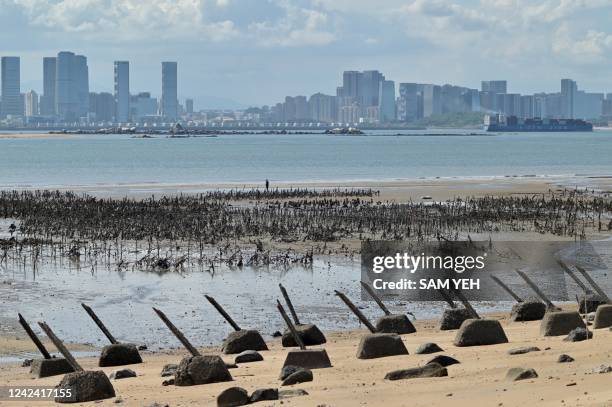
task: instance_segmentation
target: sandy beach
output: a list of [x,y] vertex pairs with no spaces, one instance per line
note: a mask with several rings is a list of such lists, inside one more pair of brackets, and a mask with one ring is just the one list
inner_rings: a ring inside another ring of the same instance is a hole
[[[380,193],[373,199],[382,201],[403,202],[441,201],[456,198],[491,196],[530,195],[558,192],[564,189],[588,188],[604,192],[612,191],[612,177],[577,177],[572,179],[556,177],[509,177],[449,178],[433,178],[409,180],[302,182],[272,182],[271,188],[286,189],[294,188],[311,189],[372,189]],[[171,184],[139,183],[141,184],[57,185],[47,185],[45,189],[86,193],[94,196],[120,198],[124,197],[141,198],[164,195],[192,194],[206,191],[263,189],[264,183],[227,183]],[[18,189],[40,189],[40,187],[21,187]]]
[[[459,348],[452,344],[456,331],[438,331],[436,321],[416,321],[417,333],[401,337],[411,355],[390,357],[368,360],[358,360],[355,356],[359,338],[367,332],[362,330],[338,333],[327,333],[328,341],[325,348],[333,364],[332,368],[314,370],[314,381],[288,387],[305,389],[309,395],[259,404],[269,406],[283,405],[300,406],[452,406],[523,406],[527,405],[550,406],[612,406],[612,388],[609,384],[612,373],[593,373],[593,369],[611,362],[612,348],[612,333],[607,328],[595,330],[593,340],[573,343],[562,341],[563,337],[541,337],[539,333],[540,322],[510,322],[505,315],[497,314],[489,317],[500,320],[509,339],[507,344]],[[155,402],[172,406],[211,406],[216,404],[216,396],[226,388],[240,386],[251,392],[257,388],[280,387],[278,376],[287,352],[278,341],[272,341],[269,351],[262,352],[265,361],[239,365],[237,369],[230,370],[234,380],[230,382],[187,387],[161,386],[165,379],[159,376],[163,366],[168,363],[177,363],[187,353],[182,349],[156,353],[143,352],[144,364],[127,366],[135,371],[139,377],[112,381],[118,397],[89,405],[115,405],[120,400],[122,406],[145,406]],[[448,367],[448,377],[416,379],[393,381],[384,380],[385,374],[391,370],[422,366],[435,355],[418,355],[414,353],[418,345],[426,342],[435,342],[445,350],[442,354],[454,357],[462,363]],[[27,368],[14,364],[0,366],[0,381],[8,386],[55,386],[61,378],[31,379]],[[538,378],[512,382],[505,380],[507,370],[514,367],[534,368],[538,374]],[[509,355],[507,350],[523,346],[537,346],[542,351],[519,355]],[[14,403],[2,402],[6,406],[54,405],[50,402],[19,402]],[[95,358],[78,359],[86,369],[97,369]],[[558,356],[565,353],[576,359],[571,363],[557,363]],[[215,348],[202,350],[202,352],[220,354]],[[231,356],[221,355],[226,362],[234,362]],[[107,375],[119,368],[103,368]]]

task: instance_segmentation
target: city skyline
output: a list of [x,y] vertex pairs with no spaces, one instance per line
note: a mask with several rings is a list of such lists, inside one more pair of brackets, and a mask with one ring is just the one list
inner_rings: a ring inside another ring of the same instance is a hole
[[45,1],[27,2],[3,0],[0,9],[0,35],[7,40],[2,55],[21,55],[23,87],[42,93],[42,82],[39,78],[41,58],[67,48],[88,56],[92,91],[113,93],[112,63],[116,60],[129,60],[133,75],[130,85],[135,92],[149,91],[158,97],[161,90],[149,85],[158,82],[159,70],[152,61],[177,60],[182,67],[178,91],[179,99],[194,98],[196,106],[204,108],[269,104],[289,94],[307,94],[314,89],[331,95],[339,78],[328,73],[350,69],[358,70],[379,69],[397,82],[449,83],[476,88],[483,78],[506,78],[512,85],[509,91],[519,93],[551,92],[556,90],[558,78],[574,78],[584,89],[607,91],[611,90],[612,36],[608,23],[612,7],[609,0],[578,1],[470,0],[461,2],[448,0],[414,1],[384,0],[380,2],[319,0],[250,2],[229,0],[205,1],[174,1],[160,0],[130,5],[128,1]]
[[[396,83],[378,70],[348,70],[343,72],[341,85],[336,87],[335,94],[326,94],[319,91],[305,95],[285,96],[283,101],[273,104],[250,108],[234,117],[243,120],[290,122],[388,123],[392,122],[413,123],[418,120],[447,114],[488,113],[499,113],[524,119],[536,118],[609,119],[612,115],[612,93],[579,90],[576,80],[562,77],[558,91],[523,94],[509,91],[508,81],[504,79],[482,80],[479,89],[446,83],[442,85],[399,81],[396,93]],[[177,61],[161,61],[161,95],[158,99],[149,92],[132,92],[130,85],[130,61],[113,61],[114,93],[91,91],[88,60],[86,55],[78,55],[70,51],[61,51],[54,57],[42,57],[43,93],[39,96],[35,90],[21,91],[21,59],[17,56],[2,56],[0,118],[12,120],[23,116],[26,124],[61,122],[136,123],[140,121],[151,123],[174,122],[178,120],[206,122],[209,116],[193,115],[205,109],[194,109],[194,98],[185,98],[183,105],[178,97],[179,71]]]

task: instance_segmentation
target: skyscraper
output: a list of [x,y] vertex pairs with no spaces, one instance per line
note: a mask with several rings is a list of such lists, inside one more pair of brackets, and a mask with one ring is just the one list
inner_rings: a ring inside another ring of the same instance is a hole
[[189,114],[193,114],[194,112],[193,103],[193,99],[189,98],[187,100],[186,98],[185,105],[186,113]]
[[178,107],[177,84],[177,62],[162,62],[162,86],[161,109],[160,114],[164,117],[171,120],[176,120],[178,116]]
[[89,109],[89,87],[88,72],[87,57],[80,55],[75,55],[76,88],[77,100],[77,110],[78,118],[87,117]]
[[379,93],[379,120],[382,122],[387,122],[395,120],[395,112],[396,108],[395,103],[395,89],[394,82],[390,80],[384,80],[380,82]]
[[575,118],[575,108],[577,88],[577,83],[570,79],[561,79],[561,114],[563,118]]
[[89,96],[88,69],[86,57],[69,52],[64,51],[57,54],[56,63],[56,85],[55,110],[60,119],[66,121],[74,121],[87,116],[89,109]]
[[40,114],[46,116],[52,116],[56,114],[55,108],[56,80],[56,57],[43,57],[43,93],[40,98]]
[[39,99],[38,95],[35,91],[31,90],[25,94],[25,116],[29,117],[33,116],[37,116],[39,113]]
[[22,116],[24,108],[20,90],[20,57],[2,57],[0,62],[1,68],[1,92],[2,102],[1,106],[0,117],[4,119],[7,115],[18,116]]
[[422,92],[423,98],[423,117],[429,117],[433,115],[439,115],[442,113],[441,104],[441,86],[429,84],[421,85],[423,90]]
[[507,80],[493,80],[489,81],[481,81],[481,92],[490,92],[498,94],[503,94],[507,93]]
[[411,122],[421,118],[419,115],[419,96],[418,85],[415,83],[400,83],[399,88],[399,94],[397,111],[398,120],[407,122]]
[[130,108],[129,101],[130,103],[129,78],[129,61],[114,61],[114,95],[116,112],[115,113],[115,121],[121,123],[130,121]]

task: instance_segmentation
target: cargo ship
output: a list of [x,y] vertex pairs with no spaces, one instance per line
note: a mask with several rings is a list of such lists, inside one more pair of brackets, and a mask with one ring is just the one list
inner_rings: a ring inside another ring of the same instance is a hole
[[541,119],[537,118],[527,119],[522,119],[515,116],[507,116],[500,114],[495,115],[485,115],[484,122],[484,130],[488,132],[593,132],[593,124],[580,119]]

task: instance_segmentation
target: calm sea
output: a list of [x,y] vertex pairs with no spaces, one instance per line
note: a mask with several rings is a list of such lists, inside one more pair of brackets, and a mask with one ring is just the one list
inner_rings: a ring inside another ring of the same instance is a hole
[[[612,132],[503,134],[468,135],[466,131],[446,131],[402,132],[411,135],[398,136],[379,131],[367,136],[291,135],[221,135],[217,137],[139,139],[124,135],[88,135],[54,139],[0,139],[0,187],[77,186],[151,183],[161,184],[258,183],[266,179],[273,181],[308,181],[390,180],[438,177],[542,176],[612,175]],[[432,135],[432,133],[451,133],[464,133],[463,135]]]

